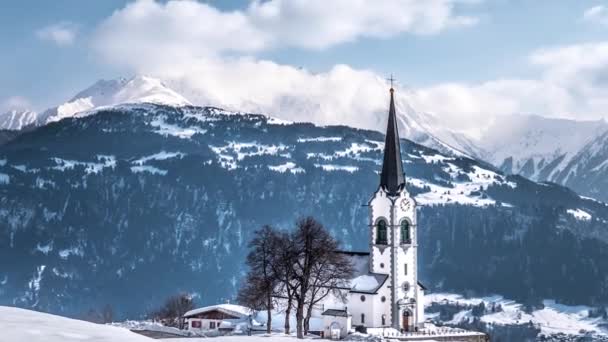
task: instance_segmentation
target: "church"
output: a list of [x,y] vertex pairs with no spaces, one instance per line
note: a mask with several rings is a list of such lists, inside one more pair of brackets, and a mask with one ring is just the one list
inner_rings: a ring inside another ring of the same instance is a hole
[[401,155],[397,121],[394,100],[394,90],[391,86],[389,108],[383,160],[379,186],[369,201],[369,252],[343,252],[351,258],[356,271],[348,289],[344,289],[345,302],[330,297],[323,305],[325,328],[329,334],[332,322],[344,329],[345,325],[359,326],[367,328],[393,328],[401,332],[416,331],[423,328],[424,320],[424,286],[418,281],[417,262],[417,234],[416,203],[405,187],[406,182]]

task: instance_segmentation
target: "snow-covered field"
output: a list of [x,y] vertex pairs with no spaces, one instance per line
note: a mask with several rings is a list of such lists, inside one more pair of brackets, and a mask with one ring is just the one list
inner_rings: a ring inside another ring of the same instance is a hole
[[80,342],[84,341],[89,342],[151,342],[152,340],[123,328],[92,323],[18,308],[0,306],[0,342],[20,342],[24,341],[31,342]]
[[[535,310],[530,313],[526,313],[521,304],[498,295],[478,298],[465,298],[461,295],[446,293],[436,293],[425,296],[426,306],[430,306],[433,303],[454,304],[474,306],[484,302],[487,311],[492,305],[499,306],[503,309],[498,312],[488,312],[480,317],[481,322],[504,325],[511,324],[525,324],[531,322],[541,329],[541,333],[548,335],[560,333],[571,335],[577,335],[584,331],[593,332],[598,335],[608,336],[608,332],[600,326],[607,323],[602,317],[589,318],[589,311],[593,308],[586,306],[570,306],[557,303],[553,300],[543,300],[544,308]],[[454,315],[453,320],[443,323],[452,324],[457,324],[466,320],[472,320],[474,317],[471,309],[466,308]],[[426,316],[435,317],[432,314]]]

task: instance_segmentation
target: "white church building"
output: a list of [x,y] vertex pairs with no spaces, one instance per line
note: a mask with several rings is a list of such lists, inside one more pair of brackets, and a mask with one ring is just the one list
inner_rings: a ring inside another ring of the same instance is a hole
[[405,187],[405,178],[400,150],[400,143],[394,103],[394,89],[390,88],[390,103],[382,169],[379,187],[369,200],[369,252],[343,252],[351,257],[356,271],[348,289],[343,289],[346,299],[345,303],[330,296],[323,304],[324,328],[326,335],[339,326],[344,330],[344,324],[350,323],[353,327],[360,326],[368,328],[393,328],[401,332],[416,331],[423,328],[424,320],[424,286],[418,281],[417,260],[417,234],[416,203]]

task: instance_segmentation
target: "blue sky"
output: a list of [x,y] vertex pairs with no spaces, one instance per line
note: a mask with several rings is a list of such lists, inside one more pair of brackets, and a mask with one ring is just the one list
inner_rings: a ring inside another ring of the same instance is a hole
[[[550,72],[549,67],[530,64],[530,56],[539,50],[602,43],[608,32],[605,7],[608,2],[598,1],[543,0],[436,0],[451,9],[450,15],[472,17],[475,23],[451,27],[449,23],[434,32],[416,32],[416,27],[398,27],[392,33],[390,25],[378,33],[359,32],[320,47],[301,42],[292,36],[276,36],[272,43],[263,43],[261,47],[241,49],[231,46],[215,51],[189,51],[182,41],[178,48],[194,55],[224,59],[243,57],[295,67],[302,67],[313,73],[326,73],[338,64],[344,64],[356,70],[370,70],[378,75],[394,74],[401,86],[416,89],[433,89],[445,84],[455,84],[474,88],[496,80],[523,80],[536,82]],[[140,66],[132,58],[123,64],[120,53],[130,54],[123,46],[107,48],[108,42],[123,37],[120,27],[131,28],[125,18],[113,22],[108,19],[116,11],[126,12],[125,7],[133,1],[121,0],[86,1],[76,0],[59,0],[49,1],[22,0],[4,2],[0,17],[0,41],[4,53],[0,54],[0,105],[12,98],[22,99],[37,111],[65,100],[98,79],[132,75],[141,72],[151,73],[166,66],[166,60],[160,64]],[[206,5],[220,13],[235,11],[246,12],[250,1],[209,1]],[[67,28],[73,36],[60,38],[47,32],[54,27]],[[583,104],[580,111],[587,116],[599,115]],[[159,43],[171,46],[171,35],[159,38]],[[308,27],[295,28],[295,34],[307,35]],[[284,21],[269,29],[264,25],[265,30],[281,31]],[[600,8],[594,16],[584,16],[593,7]],[[197,38],[191,46],[210,44]],[[395,13],[402,10],[399,3],[395,0]],[[149,39],[153,45],[155,33],[151,29]],[[107,27],[107,22],[117,29],[116,33]],[[369,1],[366,6],[373,7],[376,1]],[[573,111],[571,106],[564,109],[564,113]],[[159,4],[164,11],[167,0]],[[163,54],[164,49],[152,53]]]

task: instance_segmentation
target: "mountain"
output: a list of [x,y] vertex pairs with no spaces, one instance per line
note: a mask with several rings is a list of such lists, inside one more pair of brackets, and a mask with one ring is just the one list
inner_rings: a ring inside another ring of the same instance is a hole
[[80,92],[67,102],[55,107],[49,109],[39,115],[36,120],[37,125],[41,125],[77,115],[86,115],[87,111],[97,108],[107,106],[130,103],[152,103],[177,106],[189,105],[190,102],[174,91],[165,86],[160,80],[145,76],[138,76],[130,79],[100,80],[88,88]]
[[48,109],[41,113],[36,113],[32,111],[18,111],[14,110],[0,115],[0,129],[9,130],[20,130],[29,126],[40,126],[69,117],[86,115],[91,110],[101,107],[132,103],[152,103],[176,106],[190,105],[189,101],[182,96],[166,86],[163,82],[158,79],[146,76],[137,76],[130,79],[121,78],[110,80],[100,80],[84,90],[78,93],[72,98],[64,103]]
[[35,112],[27,110],[18,110],[14,109],[4,113],[0,113],[0,130],[18,130],[29,125],[33,124],[36,120],[37,115]]
[[608,125],[604,120],[592,121],[579,121],[564,119],[556,119],[530,115],[514,115],[510,117],[500,116],[495,119],[477,143],[487,151],[485,155],[479,156],[500,167],[504,171],[510,173],[516,173],[535,180],[542,180],[557,181],[559,173],[564,170],[573,157],[583,149],[585,145],[597,138],[608,130]]
[[[11,260],[0,265],[0,305],[16,305],[75,316],[110,305],[118,317],[137,317],[159,305],[166,296],[182,290],[194,294],[200,304],[210,304],[234,297],[244,270],[244,260],[252,231],[266,223],[288,230],[299,216],[314,215],[341,241],[345,249],[366,250],[369,233],[367,201],[377,188],[384,136],[378,132],[339,126],[319,127],[309,123],[292,123],[256,114],[233,113],[210,107],[133,104],[101,109],[83,117],[66,118],[23,133],[0,146],[0,260]],[[420,269],[422,282],[431,290],[483,294],[497,293],[529,304],[551,299],[567,303],[597,305],[608,302],[608,229],[608,207],[603,203],[581,197],[563,186],[547,183],[536,183],[519,176],[504,175],[494,167],[466,157],[447,155],[404,139],[402,151],[409,188],[419,204]]]
[[486,161],[494,165],[507,174],[517,174],[536,181],[548,181],[567,186],[582,194],[608,202],[608,184],[603,180],[608,178],[608,155],[605,149],[608,132],[608,124],[603,120],[589,121],[549,118],[532,115],[499,116],[489,119],[489,123],[480,129],[481,135],[474,137],[462,132],[449,130],[431,115],[418,113],[404,105],[405,111],[401,118],[402,125],[412,140],[451,155],[463,155]]

